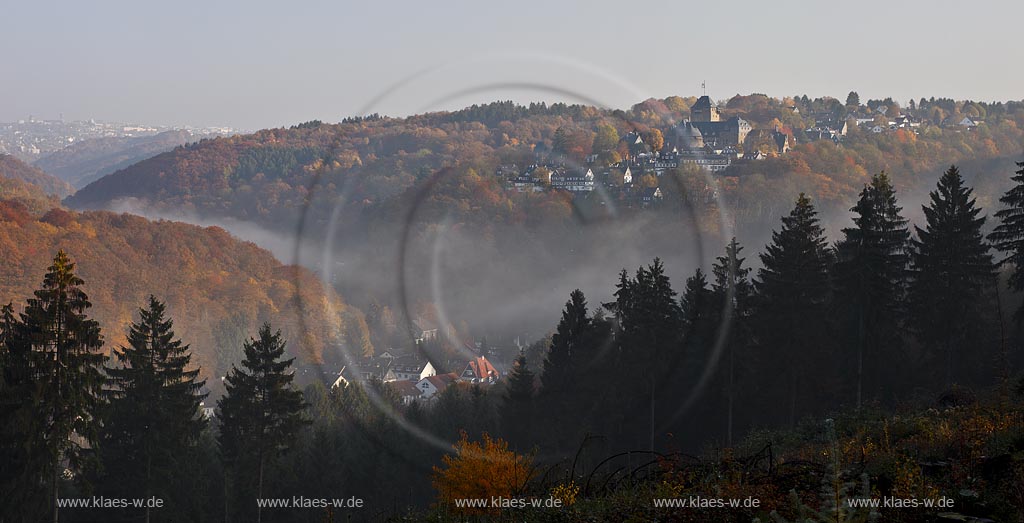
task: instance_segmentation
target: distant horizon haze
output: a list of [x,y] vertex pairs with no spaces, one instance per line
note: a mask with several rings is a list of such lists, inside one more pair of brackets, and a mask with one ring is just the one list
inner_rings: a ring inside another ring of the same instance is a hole
[[[166,126],[227,127],[246,130],[288,126],[315,119],[332,122],[371,111],[396,117],[501,100],[583,103],[574,92],[609,108],[627,108],[649,97],[700,95],[705,81],[708,95],[719,101],[738,94],[831,96],[842,99],[853,89],[863,100],[891,97],[901,102],[931,96],[982,101],[1021,100],[1024,73],[1012,65],[1024,62],[1024,48],[1016,39],[1024,4],[1005,1],[981,1],[969,7],[950,1],[897,3],[868,0],[844,7],[791,0],[769,4],[745,0],[728,6],[650,2],[641,5],[602,1],[586,3],[517,2],[496,12],[492,6],[452,2],[396,6],[329,2],[202,2],[191,0],[165,5],[114,0],[97,3],[13,1],[4,6],[8,26],[0,37],[6,55],[0,93],[0,121],[9,122],[27,118],[114,121]],[[947,23],[973,12],[984,21],[957,27]],[[513,54],[521,58],[486,64],[489,58]]]

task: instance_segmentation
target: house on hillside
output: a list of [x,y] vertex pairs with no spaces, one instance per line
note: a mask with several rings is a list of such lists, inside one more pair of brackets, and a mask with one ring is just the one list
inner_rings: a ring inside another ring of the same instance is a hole
[[436,375],[437,372],[434,366],[427,360],[415,355],[407,355],[394,358],[388,370],[383,379],[384,382],[401,381],[408,381],[417,382],[427,377]]
[[415,338],[416,343],[420,343],[437,339],[438,333],[438,327],[432,323],[419,317],[413,323]]
[[404,405],[408,405],[414,401],[420,399],[423,395],[422,390],[418,387],[416,382],[400,380],[387,383],[387,386],[397,394]]
[[561,169],[557,170],[551,175],[550,182],[552,188],[566,190],[572,192],[586,192],[593,191],[594,187],[594,174],[592,170],[588,168],[585,172],[580,172],[570,169]]
[[483,384],[492,384],[497,382],[500,377],[500,373],[485,356],[479,356],[474,359],[469,361],[459,377],[460,381]]
[[422,399],[431,399],[433,398],[458,379],[458,375],[454,373],[448,373],[439,375],[429,376],[416,383],[416,387],[420,390]]
[[640,194],[640,200],[642,204],[646,205],[662,200],[662,193],[659,187],[649,187],[643,189]]

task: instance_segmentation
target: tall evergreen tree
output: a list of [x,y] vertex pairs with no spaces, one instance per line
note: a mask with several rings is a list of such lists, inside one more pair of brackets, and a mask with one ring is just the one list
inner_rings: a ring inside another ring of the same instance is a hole
[[578,288],[570,294],[570,299],[566,304],[560,321],[552,338],[551,346],[544,361],[542,379],[546,394],[562,394],[571,384],[572,377],[574,372],[572,368],[579,352],[583,347],[586,341],[591,322],[584,294]]
[[[122,497],[159,497],[168,509],[160,514],[181,514],[183,505],[189,502],[190,492],[178,490],[192,483],[185,476],[188,471],[182,465],[188,462],[205,425],[199,404],[206,395],[199,393],[205,382],[197,380],[199,369],[188,369],[191,356],[189,347],[175,338],[172,319],[165,318],[165,305],[150,295],[148,307],[140,310],[140,319],[129,327],[128,346],[113,351],[118,365],[107,370],[112,388],[107,391],[109,399],[109,413],[103,430],[101,450],[109,480],[106,484]],[[145,521],[150,521],[151,514],[148,505],[145,510]]]
[[[62,249],[56,255],[44,278],[41,289],[35,291],[18,321],[11,321],[9,308],[5,314],[4,329],[13,333],[5,334],[8,360],[17,392],[14,399],[20,403],[12,414],[17,426],[13,429],[20,444],[13,467],[21,479],[18,490],[29,491],[23,495],[16,493],[11,497],[30,500],[35,497],[31,491],[48,493],[51,519],[56,522],[60,516],[57,502],[65,469],[71,469],[79,479],[90,457],[87,448],[97,443],[98,416],[102,407],[104,379],[101,369],[105,357],[100,351],[103,341],[98,323],[84,313],[91,305],[81,288],[84,283],[74,272],[75,265]],[[31,505],[17,510],[29,520],[39,520],[41,515],[31,512],[40,505]]]
[[510,441],[517,445],[524,445],[532,431],[535,379],[534,373],[529,369],[526,354],[521,350],[508,377],[507,389],[503,399],[502,418],[503,432]]
[[[657,435],[674,431],[669,425],[675,420],[682,406],[678,400],[676,384],[671,382],[683,369],[686,355],[683,346],[683,314],[675,291],[660,259],[656,259],[649,266],[638,268],[634,278],[630,279],[623,270],[615,295],[616,301],[605,306],[615,314],[618,359],[615,380],[631,384],[631,393],[616,395],[616,409],[624,416],[617,420],[620,441],[626,444],[653,446]],[[624,434],[628,430],[635,431],[630,436]]]
[[33,407],[36,400],[30,348],[27,340],[19,339],[19,325],[11,304],[7,304],[0,311],[0,492],[4,493],[0,498],[0,512],[12,521],[41,520],[47,511],[47,491],[43,487],[50,476],[46,463],[45,449],[40,445],[24,445],[32,438],[39,437],[40,426]]
[[714,279],[712,286],[712,301],[719,305],[716,309],[718,313],[714,322],[722,330],[716,343],[723,348],[725,362],[719,362],[719,368],[724,369],[722,382],[726,398],[725,413],[726,417],[725,446],[732,446],[737,386],[737,364],[744,354],[751,340],[751,331],[750,320],[752,313],[752,301],[754,290],[749,278],[750,269],[744,266],[745,258],[740,256],[742,249],[734,236],[726,247],[724,255],[717,258],[712,268]]
[[[218,441],[226,464],[234,473],[234,484],[238,491],[255,493],[252,497],[238,493],[244,507],[253,507],[256,503],[254,498],[262,498],[266,468],[291,446],[302,426],[308,422],[304,419],[305,402],[301,392],[294,389],[292,385],[294,374],[288,371],[294,359],[282,359],[286,345],[279,331],[272,333],[270,323],[264,323],[257,336],[244,343],[244,357],[241,368],[233,366],[225,380],[226,394],[218,402],[221,425]],[[262,508],[256,505],[256,522],[261,520]],[[246,517],[253,515],[246,510]]]
[[693,276],[687,279],[680,305],[684,332],[685,332],[689,343],[693,343],[703,346],[708,344],[709,330],[714,327],[709,325],[711,292],[708,287],[706,276],[701,268],[697,268]]
[[[1016,184],[999,199],[1006,207],[998,211],[995,215],[1001,222],[988,237],[994,243],[994,247],[1007,255],[1000,263],[1013,265],[1009,280],[1009,287],[1016,292],[1024,291],[1024,162],[1017,162],[1019,169],[1011,179]],[[1015,317],[1018,322],[1024,319],[1024,305],[1015,312]]]
[[795,425],[800,399],[816,398],[814,381],[820,382],[829,378],[812,372],[816,369],[823,369],[830,358],[826,322],[828,318],[826,309],[830,304],[830,290],[829,273],[831,258],[816,212],[809,198],[801,192],[794,208],[788,216],[782,218],[782,228],[772,234],[772,242],[760,256],[763,266],[759,271],[756,286],[759,296],[758,316],[759,320],[758,336],[766,355],[777,366],[772,372],[788,383],[788,398],[783,401],[789,405],[789,423]]
[[835,275],[838,309],[841,313],[842,328],[848,335],[842,337],[854,341],[855,365],[843,366],[856,369],[856,406],[861,407],[866,373],[872,390],[879,391],[883,369],[893,369],[895,353],[899,349],[900,337],[899,326],[906,287],[906,274],[908,263],[909,233],[906,220],[901,216],[894,189],[887,175],[883,172],[873,177],[871,183],[863,188],[856,205],[850,210],[855,213],[854,227],[843,229],[844,238],[836,245],[837,259]]
[[995,263],[981,231],[986,220],[972,195],[972,189],[966,187],[956,166],[952,166],[941,176],[936,190],[930,193],[931,204],[923,207],[926,220],[926,229],[915,227],[917,239],[912,240],[912,276],[908,296],[910,315],[916,334],[926,347],[941,351],[936,356],[940,359],[946,385],[951,386],[963,374],[955,370],[970,362],[963,358],[973,345],[975,352],[983,346],[971,335],[979,333],[984,317],[981,313],[985,305],[983,295],[995,281]]
[[[583,401],[587,385],[582,378],[591,366],[592,349],[595,344],[594,333],[594,319],[590,316],[584,294],[578,288],[570,294],[544,360],[541,378],[542,387],[539,394],[538,407],[548,428],[543,435],[546,441],[546,447],[555,452],[570,452],[578,443],[577,439],[581,431],[585,431],[591,420],[589,405]],[[573,419],[574,423],[567,423],[567,419]]]

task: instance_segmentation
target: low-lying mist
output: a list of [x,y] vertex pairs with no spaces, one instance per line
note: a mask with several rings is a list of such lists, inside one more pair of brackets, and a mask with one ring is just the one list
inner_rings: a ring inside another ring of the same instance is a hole
[[[402,318],[424,317],[456,328],[462,341],[485,336],[492,340],[519,337],[523,343],[542,337],[553,329],[570,291],[579,288],[586,294],[592,312],[612,299],[621,269],[630,272],[661,257],[676,290],[682,292],[685,280],[700,266],[711,281],[710,268],[734,234],[744,247],[747,267],[757,268],[760,264],[757,254],[763,250],[797,195],[772,195],[772,202],[761,215],[729,223],[734,211],[723,201],[656,209],[608,210],[593,217],[577,208],[573,223],[537,227],[512,224],[459,222],[449,216],[441,220],[421,218],[412,208],[406,219],[374,224],[371,230],[360,230],[361,224],[341,223],[274,230],[247,221],[159,209],[140,200],[120,200],[110,210],[136,214],[152,219],[175,220],[203,226],[216,226],[272,252],[281,262],[300,265],[313,270],[341,293],[345,300],[367,311],[372,303],[388,306]],[[962,164],[961,170],[990,219],[987,227],[991,229],[1000,194],[1007,189],[1014,165],[1011,157]],[[914,225],[925,226],[921,208],[942,171],[908,179],[898,172],[892,174],[905,217]],[[852,201],[819,205],[820,218],[831,243],[840,239],[842,228],[850,226]]]

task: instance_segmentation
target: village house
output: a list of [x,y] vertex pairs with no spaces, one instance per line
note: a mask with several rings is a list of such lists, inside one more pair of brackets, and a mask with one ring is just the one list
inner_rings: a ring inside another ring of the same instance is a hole
[[662,193],[660,187],[649,187],[642,190],[640,194],[640,200],[642,204],[647,205],[654,203],[662,199]]
[[416,383],[416,387],[420,390],[422,399],[433,399],[437,394],[441,392],[451,384],[458,380],[458,375],[454,373],[448,373],[439,375],[429,376]]
[[387,386],[398,395],[403,405],[408,405],[419,399],[423,396],[423,392],[418,386],[417,382],[400,380],[387,383]]
[[500,377],[500,373],[485,356],[479,356],[474,359],[469,361],[459,377],[460,381],[467,381],[472,383],[489,384],[495,384]]
[[413,321],[415,340],[417,343],[421,343],[437,339],[438,331],[438,327],[429,321],[420,318]]
[[384,382],[397,381],[410,381],[417,382],[427,377],[438,374],[433,365],[427,360],[414,355],[408,355],[399,357],[393,359],[383,379]]
[[592,170],[588,168],[584,173],[574,169],[559,168],[551,174],[550,183],[552,188],[566,190],[572,192],[586,192],[593,191],[594,187],[594,174]]

